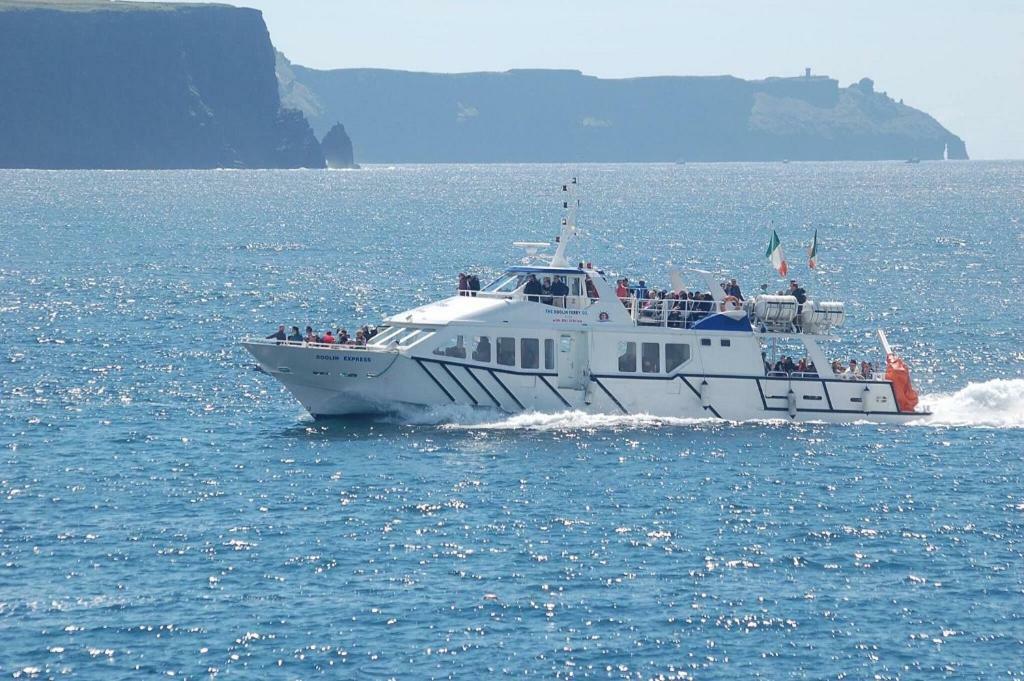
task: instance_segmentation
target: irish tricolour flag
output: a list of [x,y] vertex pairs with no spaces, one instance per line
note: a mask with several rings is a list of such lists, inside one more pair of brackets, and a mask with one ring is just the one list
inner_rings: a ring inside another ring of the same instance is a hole
[[766,257],[770,259],[772,265],[779,273],[780,277],[785,278],[788,272],[788,265],[785,259],[780,241],[776,231],[773,230],[772,238],[766,251]]

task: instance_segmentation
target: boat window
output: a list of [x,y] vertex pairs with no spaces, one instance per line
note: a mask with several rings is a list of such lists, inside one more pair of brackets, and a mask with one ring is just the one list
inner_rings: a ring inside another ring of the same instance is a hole
[[521,368],[528,369],[535,369],[539,368],[539,340],[534,338],[522,338],[520,341],[520,356]]
[[575,277],[570,277],[570,295],[575,296],[582,296],[583,294],[581,285],[581,281],[579,277],[573,276]]
[[511,366],[515,366],[515,339],[510,337],[499,337],[497,340],[496,355],[497,363],[502,365]]
[[636,342],[619,341],[618,346],[618,370],[621,372],[636,372]]
[[660,372],[660,345],[657,343],[642,343],[642,371],[645,373],[656,373]]
[[432,354],[462,359],[466,358],[467,354],[464,342],[464,338],[461,334],[436,347]]
[[398,341],[399,345],[408,345],[419,336],[421,332],[419,329],[416,329],[411,332],[401,337]]
[[483,363],[487,363],[491,362],[491,345],[489,337],[485,336],[478,336],[474,338],[474,348],[472,352],[472,360]]
[[407,329],[400,327],[384,327],[373,337],[371,345],[382,345],[386,344]]
[[704,346],[710,346],[711,344],[711,339],[707,338],[702,338],[701,341],[701,345]]
[[721,339],[720,342],[721,347],[730,347],[731,345],[731,340],[729,339]]
[[511,293],[520,287],[525,281],[525,275],[517,274],[513,274],[504,275],[485,287],[483,291],[488,292]]
[[554,370],[555,366],[555,345],[553,339],[544,339],[544,351],[545,357],[544,366],[545,370]]
[[667,373],[670,373],[680,366],[686,363],[690,358],[690,348],[688,344],[667,343],[665,346],[665,368]]

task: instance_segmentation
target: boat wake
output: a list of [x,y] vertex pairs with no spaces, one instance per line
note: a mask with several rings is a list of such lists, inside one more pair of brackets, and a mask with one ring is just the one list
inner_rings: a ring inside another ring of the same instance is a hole
[[917,421],[914,425],[1008,428],[1024,428],[1024,379],[994,379],[978,383],[970,383],[962,389],[955,392],[921,396],[921,406],[932,411],[932,415]]
[[[760,424],[768,426],[790,425],[789,419],[773,419],[733,422],[712,418],[685,418],[654,416],[647,414],[618,415],[614,414],[593,414],[575,410],[552,413],[530,412],[511,415],[495,410],[455,405],[429,407],[406,406],[385,417],[386,421],[397,425],[434,426],[446,431],[509,431],[568,432],[582,430],[624,431],[663,428],[680,428],[701,429]],[[1024,379],[995,379],[969,385],[959,391],[921,396],[920,407],[930,410],[933,414],[909,423],[916,426],[953,427],[1024,428]],[[870,421],[856,421],[853,425],[878,426]],[[794,425],[807,426],[809,422],[800,422]]]
[[643,414],[627,415],[592,414],[579,411],[565,411],[557,413],[543,413],[531,412],[510,416],[496,420],[473,423],[448,423],[440,426],[444,429],[486,431],[522,430],[543,432],[585,430],[636,430],[663,427],[696,427],[719,426],[723,423],[715,418],[683,418],[661,417]]

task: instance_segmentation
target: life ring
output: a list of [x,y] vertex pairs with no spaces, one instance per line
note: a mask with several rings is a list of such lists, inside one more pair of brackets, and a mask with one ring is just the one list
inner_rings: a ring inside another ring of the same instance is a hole
[[735,311],[741,309],[740,301],[737,297],[729,295],[724,298],[720,305],[720,311]]

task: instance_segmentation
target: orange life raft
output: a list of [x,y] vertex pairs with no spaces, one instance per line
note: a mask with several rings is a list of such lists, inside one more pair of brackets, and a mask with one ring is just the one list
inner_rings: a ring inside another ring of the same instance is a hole
[[892,383],[899,409],[903,412],[913,412],[918,403],[918,396],[911,383],[910,372],[903,360],[894,354],[888,354],[885,378]]

